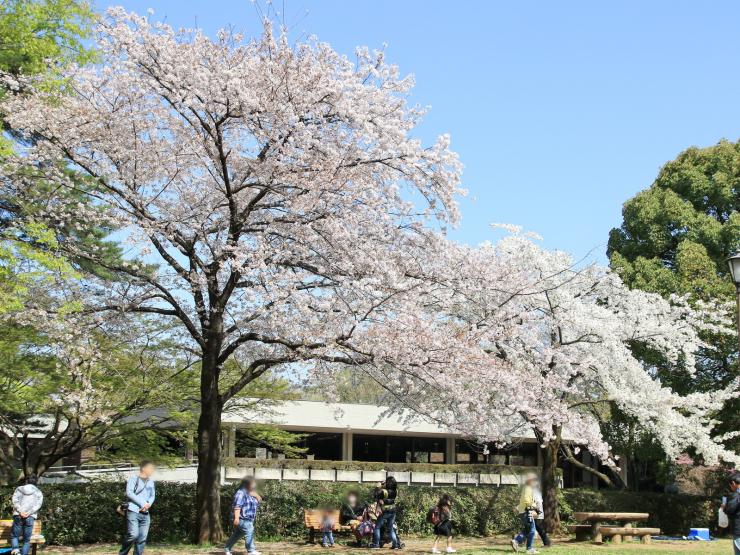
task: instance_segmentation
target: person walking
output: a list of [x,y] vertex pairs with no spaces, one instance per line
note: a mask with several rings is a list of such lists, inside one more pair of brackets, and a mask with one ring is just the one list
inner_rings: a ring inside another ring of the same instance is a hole
[[431,552],[435,554],[443,553],[438,548],[441,536],[446,538],[446,553],[455,553],[456,551],[452,546],[452,522],[451,518],[452,500],[448,494],[445,494],[440,497],[436,507],[436,517],[433,517],[434,523],[434,528],[435,540]]
[[521,525],[521,530],[511,541],[511,545],[514,551],[519,551],[520,544],[526,540],[526,554],[535,554],[539,552],[534,549],[534,542],[536,531],[535,520],[537,516],[537,509],[534,496],[535,488],[538,487],[538,477],[534,474],[526,475],[524,484],[521,489],[520,499],[515,511],[520,515]]
[[[25,479],[24,484],[16,488],[12,497],[13,519],[11,531],[11,555],[27,555],[30,551],[34,525],[43,503],[43,493],[38,489],[36,477],[32,475]],[[22,540],[22,547],[19,545]]]
[[256,550],[254,539],[255,530],[254,527],[257,511],[262,499],[257,492],[256,482],[252,477],[248,477],[242,480],[241,484],[234,497],[232,506],[234,531],[224,547],[224,555],[231,555],[231,549],[240,539],[244,539],[246,549],[249,555],[260,555],[260,552]]
[[551,539],[550,539],[545,526],[544,517],[544,505],[542,492],[538,483],[533,492],[537,515],[535,519],[535,527],[537,533],[543,541],[544,547],[548,548],[551,547]]
[[731,491],[731,495],[722,506],[723,509],[729,520],[729,528],[733,535],[733,541],[734,555],[740,555],[740,471],[731,476],[729,483],[729,487]]
[[152,477],[156,469],[154,463],[144,459],[140,464],[138,474],[129,478],[126,483],[126,497],[128,501],[125,506],[127,529],[119,555],[127,555],[133,546],[134,555],[143,555],[150,525],[150,510],[155,500],[155,484]]
[[392,549],[401,549],[400,542],[396,533],[394,525],[396,517],[397,487],[397,483],[394,477],[388,477],[384,483],[379,483],[374,492],[374,497],[381,509],[382,513],[378,516],[373,534],[373,540],[370,547],[376,550],[380,548],[381,535],[384,528],[388,528],[391,539]]

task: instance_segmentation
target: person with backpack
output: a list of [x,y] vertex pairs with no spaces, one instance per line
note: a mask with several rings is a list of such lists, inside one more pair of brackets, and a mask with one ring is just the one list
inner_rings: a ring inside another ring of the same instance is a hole
[[379,483],[374,492],[374,497],[380,508],[381,512],[377,519],[373,535],[373,540],[370,546],[373,549],[380,549],[381,535],[384,528],[388,529],[391,539],[392,549],[401,550],[401,545],[394,527],[396,516],[397,490],[397,483],[394,477],[388,477],[384,483]]
[[126,483],[126,494],[127,502],[120,507],[120,511],[126,515],[127,531],[118,555],[127,555],[133,546],[134,555],[143,555],[150,525],[150,509],[155,500],[155,485],[152,477],[156,469],[154,463],[144,459],[140,464],[138,474],[129,478]]
[[441,536],[446,538],[446,553],[455,553],[456,551],[452,546],[452,530],[453,524],[451,519],[452,499],[447,493],[440,497],[437,504],[429,510],[427,519],[434,527],[435,540],[431,552],[437,554],[441,553],[438,547]]
[[[10,542],[13,555],[27,555],[30,551],[34,525],[43,502],[43,495],[36,485],[37,481],[35,476],[31,475],[24,480],[24,484],[16,488],[12,497],[13,519]],[[21,539],[23,543],[22,547],[19,546]]]

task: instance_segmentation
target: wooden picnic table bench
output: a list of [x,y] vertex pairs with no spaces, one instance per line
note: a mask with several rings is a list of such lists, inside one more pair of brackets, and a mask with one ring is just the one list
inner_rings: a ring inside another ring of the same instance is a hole
[[[324,511],[320,509],[304,509],[304,525],[309,531],[309,543],[315,543],[316,532],[320,532],[321,528],[322,516]],[[335,524],[333,531],[334,533],[348,532],[351,530],[349,526],[340,525],[340,512],[338,509],[331,512],[332,519]]]
[[[575,532],[577,540],[590,539],[600,544],[604,537],[609,537],[615,543],[621,543],[623,537],[640,537],[641,543],[650,543],[651,535],[661,534],[660,528],[632,527],[632,522],[645,521],[649,519],[649,513],[589,512],[577,512],[573,514],[576,520],[588,524],[573,525],[568,527],[569,531]],[[604,524],[615,521],[619,525]]]
[[[37,519],[34,524],[32,535],[30,542],[33,555],[36,555],[38,546],[45,544],[45,539],[41,532],[41,521]],[[11,545],[10,544],[11,533],[13,522],[12,520],[0,520],[0,546],[3,547]]]

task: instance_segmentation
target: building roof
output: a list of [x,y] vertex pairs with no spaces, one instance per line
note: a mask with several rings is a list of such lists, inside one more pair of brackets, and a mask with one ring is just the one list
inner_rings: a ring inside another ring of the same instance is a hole
[[[348,431],[355,433],[428,436],[458,436],[462,435],[422,416],[412,416],[412,412],[390,413],[389,407],[365,404],[331,403],[316,401],[284,401],[262,412],[258,404],[245,408],[237,408],[226,411],[222,417],[222,424],[227,425],[262,424],[272,424],[291,431],[328,432],[338,433]],[[519,437],[523,439],[535,439],[531,428],[523,425]]]

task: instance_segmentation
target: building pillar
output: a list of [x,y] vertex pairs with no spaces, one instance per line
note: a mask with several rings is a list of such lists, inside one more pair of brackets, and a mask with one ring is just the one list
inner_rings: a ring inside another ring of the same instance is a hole
[[446,437],[446,452],[445,456],[446,464],[455,464],[456,460],[456,437]]
[[543,458],[542,449],[538,443],[537,448],[537,462],[536,462],[538,469],[542,469],[544,461]]
[[353,442],[353,434],[350,430],[342,434],[342,461],[353,461],[353,450],[352,446]]
[[231,458],[235,458],[236,440],[236,426],[232,425],[228,430],[227,437],[227,457]]

